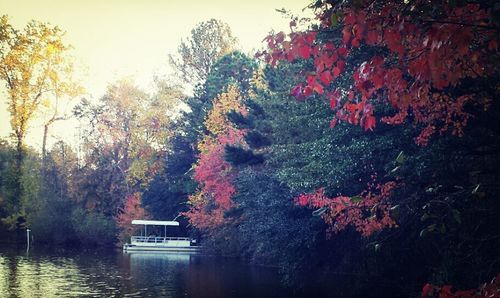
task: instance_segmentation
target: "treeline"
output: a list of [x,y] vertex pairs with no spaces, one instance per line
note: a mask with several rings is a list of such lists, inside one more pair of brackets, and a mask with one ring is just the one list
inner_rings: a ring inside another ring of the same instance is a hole
[[[292,19],[290,35],[280,32],[266,37],[267,48],[259,54],[267,65],[236,53],[219,60],[189,104],[193,107],[189,117],[197,136],[189,141],[197,150],[195,164],[188,174],[197,182],[196,191],[182,194],[188,197],[189,210],[183,213],[204,237],[204,245],[221,254],[242,257],[255,263],[278,265],[287,284],[322,287],[343,297],[373,297],[381,294],[392,297],[423,296],[459,297],[486,296],[497,293],[500,267],[498,256],[500,203],[496,200],[499,190],[499,131],[495,124],[499,120],[498,87],[498,32],[492,2],[430,4],[421,0],[399,3],[377,1],[333,4],[319,1],[311,5],[321,22],[303,30],[304,20]],[[163,180],[166,186],[178,180],[180,171]],[[422,18],[435,21],[422,25]],[[144,204],[153,203],[146,194]],[[482,27],[467,26],[479,22]],[[248,68],[254,71],[242,76]]]
[[[182,184],[169,186],[181,193],[172,198],[176,201],[151,205],[148,213],[141,205],[143,193],[159,197],[162,202],[166,200],[159,182],[173,165],[183,167],[184,176],[195,160],[189,139],[194,131],[183,130],[188,115],[192,115],[185,95],[177,83],[155,77],[153,90],[148,93],[138,88],[131,79],[123,79],[109,85],[105,94],[97,100],[86,100],[84,90],[74,78],[75,69],[61,29],[34,20],[21,30],[13,27],[5,15],[1,20],[1,62],[4,70],[0,76],[5,84],[12,134],[11,142],[2,139],[0,194],[0,212],[2,216],[2,241],[24,241],[24,229],[31,229],[36,243],[86,245],[113,245],[126,241],[136,230],[131,224],[131,219],[152,217],[166,219],[174,219],[187,208],[182,192],[190,192],[189,177]],[[179,69],[191,67],[189,73],[199,80],[204,80],[206,73],[218,59],[233,50],[236,41],[226,23],[215,20],[200,23],[192,32],[193,36],[180,46],[178,55],[170,57],[172,65],[180,64]],[[75,145],[60,141],[48,149],[47,140],[52,123],[72,118],[80,124],[74,134],[80,137]],[[35,117],[42,121],[44,126],[41,153],[26,145],[26,134]],[[63,113],[61,106],[67,101],[80,101],[70,113]],[[172,152],[181,153],[186,150],[186,159],[170,160]],[[186,235],[187,231],[183,229],[175,233]],[[208,41],[213,43],[209,46],[200,47]],[[17,237],[8,231],[17,231]],[[199,85],[191,79],[192,86]]]
[[[20,181],[22,195],[19,199],[14,196],[16,192],[16,148],[5,141],[1,143],[1,173],[2,221],[8,228],[30,228],[35,238],[35,243],[102,245],[113,245],[117,240],[120,229],[130,225],[120,226],[118,220],[127,200],[132,200],[145,189],[152,177],[162,169],[161,163],[168,148],[167,142],[171,120],[169,114],[174,113],[182,97],[179,91],[160,82],[154,95],[148,95],[133,85],[131,81],[123,80],[109,87],[107,93],[96,104],[83,99],[74,109],[74,115],[80,122],[80,144],[75,148],[62,141],[56,142],[44,156],[29,148],[23,150],[23,162]],[[120,240],[125,240],[126,235],[120,235]]]
[[[74,114],[90,125],[83,141],[84,159],[71,162],[71,149],[58,143],[43,160],[31,153],[24,161],[27,171],[22,180],[26,219],[35,231],[37,217],[52,231],[62,225],[49,228],[56,216],[73,223],[74,235],[79,235],[76,223],[88,222],[89,230],[95,223],[95,235],[112,234],[118,222],[124,240],[133,230],[126,224],[133,218],[148,216],[159,220],[178,217],[194,236],[202,237],[204,247],[220,254],[244,258],[252,263],[279,266],[284,282],[295,287],[316,287],[342,297],[403,297],[424,295],[485,296],[498,285],[486,284],[500,272],[498,249],[500,242],[499,216],[500,154],[498,87],[498,20],[493,19],[494,7],[487,1],[475,4],[447,3],[431,4],[425,1],[352,3],[333,5],[319,0],[310,7],[317,10],[319,25],[292,19],[290,35],[282,32],[266,37],[267,47],[260,55],[265,61],[240,53],[228,27],[217,21],[204,22],[192,31],[192,36],[179,47],[179,56],[170,58],[186,84],[193,86],[193,96],[183,96],[170,84],[160,84],[153,96],[142,93],[125,81],[114,84],[97,104],[81,102]],[[2,144],[3,174],[14,166],[15,148]],[[196,46],[202,36],[222,45],[206,56],[203,47]],[[2,197],[9,198],[9,178],[2,174]],[[12,214],[5,199],[1,211],[7,217]],[[46,193],[46,204],[40,206],[39,193]],[[457,18],[468,24],[479,22],[477,27],[457,24]],[[295,28],[299,22],[310,26],[305,31]],[[459,289],[478,289],[458,294]],[[421,24],[422,18],[436,22]]]

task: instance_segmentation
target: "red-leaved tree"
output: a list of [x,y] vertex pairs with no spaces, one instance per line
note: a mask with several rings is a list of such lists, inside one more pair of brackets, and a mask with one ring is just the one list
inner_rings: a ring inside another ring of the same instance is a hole
[[[443,132],[450,130],[453,134],[461,135],[471,115],[467,112],[466,105],[487,108],[498,89],[498,69],[494,62],[498,57],[499,26],[493,19],[494,8],[471,2],[459,7],[456,1],[331,1],[317,1],[314,5],[318,22],[316,29],[305,31],[294,31],[296,24],[293,20],[290,25],[292,31],[289,35],[281,32],[266,37],[268,50],[257,55],[264,55],[266,61],[274,65],[281,60],[310,59],[314,62],[314,69],[306,73],[305,82],[299,84],[290,92],[298,99],[310,96],[314,93],[327,97],[334,114],[331,124],[333,128],[339,120],[362,126],[366,130],[373,130],[378,120],[375,115],[375,103],[392,106],[394,113],[380,116],[380,122],[397,125],[409,118],[422,127],[416,142],[424,146],[436,131]],[[471,80],[488,80],[486,85],[471,84]]]
[[387,201],[391,192],[396,186],[396,182],[389,182],[375,186],[374,191],[366,191],[357,196],[352,197],[338,196],[330,198],[325,195],[324,189],[320,189],[312,194],[301,194],[295,200],[296,204],[300,206],[306,206],[314,208],[319,208],[313,213],[322,217],[325,222],[329,226],[327,232],[329,233],[335,233],[344,229],[348,226],[354,226],[356,230],[364,236],[369,236],[376,232],[385,228],[397,226],[395,222],[390,216],[389,212],[390,206]]
[[229,86],[227,91],[219,95],[213,102],[213,107],[208,114],[204,123],[208,132],[198,144],[200,151],[194,172],[194,179],[198,182],[199,186],[198,191],[189,197],[190,209],[184,214],[189,220],[191,224],[201,230],[208,231],[218,227],[224,223],[224,213],[233,207],[232,197],[236,191],[233,180],[237,173],[236,169],[224,159],[226,145],[237,145],[246,146],[244,139],[245,131],[235,128],[233,124],[227,119],[227,113],[231,111],[236,111],[245,114],[246,110],[243,104],[241,95],[237,87],[233,86]]
[[145,210],[141,205],[141,197],[140,193],[135,193],[128,196],[125,200],[124,206],[120,210],[118,214],[115,219],[117,225],[121,230],[120,236],[120,240],[124,241],[128,237],[132,236],[137,230],[137,226],[132,225],[132,220],[137,219],[145,219],[149,218]]
[[433,297],[446,298],[487,298],[500,297],[500,274],[499,274],[489,282],[482,285],[477,289],[453,291],[453,287],[450,285],[437,286],[429,284],[424,285],[422,292],[422,298],[429,298]]

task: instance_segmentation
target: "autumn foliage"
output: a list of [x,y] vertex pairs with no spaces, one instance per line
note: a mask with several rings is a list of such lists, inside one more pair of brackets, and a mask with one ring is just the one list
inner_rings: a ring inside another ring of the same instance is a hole
[[422,292],[422,298],[436,297],[443,298],[475,298],[496,297],[500,297],[500,275],[498,275],[490,281],[492,282],[485,283],[477,289],[453,291],[453,287],[450,285],[444,285],[440,287],[429,284],[424,285]]
[[313,214],[322,217],[325,222],[329,226],[327,232],[332,233],[336,233],[344,229],[348,226],[352,226],[364,236],[368,236],[385,228],[397,226],[395,222],[389,215],[390,207],[387,200],[391,192],[396,186],[396,182],[386,182],[388,183],[376,185],[374,191],[366,191],[358,196],[351,197],[343,196],[338,196],[330,198],[325,194],[322,188],[311,194],[301,194],[295,200],[296,204],[300,206],[307,206],[313,208],[319,208]]
[[133,235],[137,228],[131,224],[132,220],[137,219],[147,219],[148,216],[145,210],[141,205],[141,197],[140,193],[134,193],[126,198],[123,208],[121,208],[119,213],[116,218],[116,223],[122,230],[121,236],[123,241],[123,237],[129,237]]
[[[335,114],[331,122],[333,128],[340,120],[361,126],[366,130],[373,130],[378,120],[388,124],[397,125],[410,118],[422,128],[416,142],[424,146],[436,131],[442,133],[448,130],[457,135],[461,135],[471,115],[467,112],[466,105],[472,105],[486,109],[493,97],[467,84],[466,80],[486,79],[498,77],[498,72],[490,61],[498,54],[498,28],[494,25],[492,8],[484,8],[478,4],[467,4],[462,6],[442,1],[438,2],[418,1],[356,1],[350,5],[345,2],[318,1],[315,7],[319,30],[293,31],[298,27],[293,20],[290,25],[292,32],[287,35],[281,32],[266,37],[268,50],[257,55],[264,55],[266,61],[274,65],[281,60],[310,59],[314,62],[314,71],[305,73],[305,82],[299,84],[290,91],[298,100],[317,94],[326,98]],[[392,106],[394,113],[376,116],[375,103]]]
[[190,223],[202,230],[207,230],[221,225],[224,221],[224,212],[233,207],[233,203],[231,199],[236,190],[233,184],[233,180],[238,172],[228,162],[224,160],[224,151],[226,145],[244,145],[244,139],[245,131],[235,128],[227,118],[227,113],[234,111],[245,113],[245,109],[242,101],[242,97],[237,87],[233,86],[229,86],[227,91],[219,95],[213,102],[213,107],[208,114],[204,123],[208,132],[198,144],[200,154],[194,172],[194,179],[198,182],[200,186],[196,193],[189,197],[190,210],[184,214],[189,218]]

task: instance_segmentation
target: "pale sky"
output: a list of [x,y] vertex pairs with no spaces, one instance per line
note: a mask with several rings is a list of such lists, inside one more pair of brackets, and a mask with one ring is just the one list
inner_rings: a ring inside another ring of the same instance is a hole
[[[155,74],[161,75],[169,72],[168,54],[174,54],[182,38],[186,38],[197,23],[214,18],[222,20],[229,24],[243,51],[249,53],[261,47],[263,39],[272,28],[277,31],[287,30],[289,21],[274,9],[285,8],[296,15],[303,15],[302,9],[309,4],[310,0],[294,0],[210,1],[192,0],[186,1],[168,0],[0,0],[0,15],[8,14],[11,22],[17,29],[22,29],[30,19],[56,24],[66,32],[65,41],[74,47],[72,54],[80,65],[85,69],[82,83],[92,98],[98,98],[103,95],[107,84],[125,76],[133,76],[140,86],[147,89],[151,84],[152,79]],[[5,106],[6,96],[4,90],[0,88],[0,137],[6,137],[10,132],[9,115]],[[42,136],[42,126],[33,121],[27,139],[27,144],[40,148]],[[52,142],[58,139],[74,136],[74,132],[68,131],[71,124],[59,122],[52,130]]]

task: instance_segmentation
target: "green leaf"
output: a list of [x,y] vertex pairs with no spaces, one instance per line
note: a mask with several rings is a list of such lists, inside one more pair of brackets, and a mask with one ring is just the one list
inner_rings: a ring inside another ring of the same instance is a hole
[[405,156],[403,151],[401,151],[396,158],[396,162],[401,165],[403,164],[405,160]]
[[359,196],[353,196],[355,197],[350,197],[351,202],[353,203],[357,203],[363,201],[363,198]]
[[338,17],[337,13],[333,13],[330,18],[331,24],[332,27],[336,26],[338,23]]

